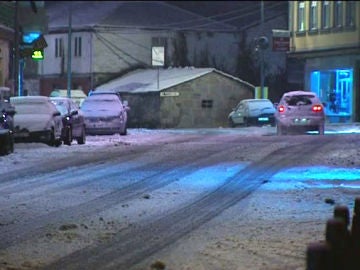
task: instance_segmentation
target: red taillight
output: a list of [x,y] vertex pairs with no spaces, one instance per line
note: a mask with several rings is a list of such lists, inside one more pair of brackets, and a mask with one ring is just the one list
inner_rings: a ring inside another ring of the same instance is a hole
[[281,105],[279,106],[278,107],[278,112],[282,113],[285,112],[285,106]]
[[318,105],[314,105],[312,108],[312,111],[315,112],[322,112],[323,110],[323,109],[322,105],[316,104]]

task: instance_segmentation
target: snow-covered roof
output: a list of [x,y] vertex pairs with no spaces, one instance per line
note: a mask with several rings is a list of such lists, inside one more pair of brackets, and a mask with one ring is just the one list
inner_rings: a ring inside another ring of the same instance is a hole
[[200,77],[210,73],[215,72],[244,84],[251,88],[255,88],[253,85],[238,78],[213,68],[202,68],[186,67],[184,68],[153,69],[139,69],[99,86],[94,89],[96,91],[111,91],[133,93],[152,92],[161,91],[180,84]]

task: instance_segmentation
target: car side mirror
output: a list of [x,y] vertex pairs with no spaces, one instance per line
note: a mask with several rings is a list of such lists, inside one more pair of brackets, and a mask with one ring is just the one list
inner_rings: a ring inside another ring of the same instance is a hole
[[76,110],[72,111],[71,111],[70,115],[78,115],[78,111]]
[[62,114],[58,111],[56,112],[55,113],[54,111],[53,116],[60,116]]

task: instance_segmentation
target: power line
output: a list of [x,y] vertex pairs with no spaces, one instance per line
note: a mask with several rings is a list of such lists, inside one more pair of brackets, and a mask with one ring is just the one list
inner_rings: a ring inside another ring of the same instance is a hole
[[[162,29],[179,30],[179,31],[184,30],[200,30],[202,31],[207,30],[211,31],[208,29],[198,28],[201,27],[227,22],[245,18],[252,15],[259,13],[261,11],[251,7],[251,11],[250,8],[240,9],[207,17],[205,17],[183,21],[170,23],[166,24],[149,26],[150,25],[142,26],[136,25],[137,28],[157,29],[162,28]],[[213,18],[223,16],[238,12],[242,12],[242,14],[228,18],[223,19],[199,24],[194,27],[194,25],[186,27],[175,27],[180,26],[189,23],[195,23],[199,21],[203,21],[207,18]],[[99,25],[95,27],[110,32],[115,31],[120,28],[124,28],[124,29],[128,28],[127,26],[105,25]],[[270,11],[284,4],[284,2],[278,2],[280,3],[275,3],[265,9]],[[228,30],[210,29],[216,31],[234,31],[232,30]],[[126,33],[131,35],[131,32]],[[244,10],[250,10],[245,12]]]
[[[150,66],[148,64],[138,59],[127,53],[123,50],[117,46],[112,42],[108,40],[99,34],[100,33],[95,32],[96,37],[101,41],[102,41],[104,45],[105,45],[120,58],[124,61],[129,65],[131,65],[131,63],[126,60],[113,50],[110,46],[114,47],[116,49],[125,55],[137,62],[142,64],[146,66]],[[106,41],[107,45],[105,43]]]

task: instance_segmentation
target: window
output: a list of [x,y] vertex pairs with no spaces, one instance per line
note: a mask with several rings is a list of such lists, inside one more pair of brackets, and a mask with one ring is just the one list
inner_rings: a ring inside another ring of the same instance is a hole
[[322,4],[322,11],[321,18],[322,26],[321,24],[322,29],[329,29],[330,27],[330,2],[328,1],[323,1]]
[[56,38],[55,41],[55,56],[56,58],[61,57],[65,56],[64,55],[64,51],[63,40],[62,38]]
[[335,28],[339,28],[343,26],[343,5],[342,1],[336,1],[334,4],[334,26]]
[[305,3],[304,1],[300,1],[298,7],[298,21],[297,30],[300,31],[305,31]]
[[82,52],[81,48],[82,50],[82,41],[81,37],[75,37],[75,41],[74,56],[77,57],[81,57]]
[[325,112],[327,116],[336,116],[337,121],[341,121],[337,118],[342,117],[348,120],[352,113],[352,106],[353,98],[352,100],[353,78],[353,69],[336,69],[334,70],[327,70],[313,71],[311,74],[311,91],[316,93],[318,95],[322,102],[325,102]]
[[166,47],[166,38],[164,37],[153,37],[152,40],[152,47],[160,46],[165,47]]
[[345,2],[346,6],[346,11],[345,20],[346,26],[350,27],[354,27],[355,25],[355,17],[356,5],[355,1],[347,1]]
[[202,108],[212,108],[213,106],[213,100],[202,100],[202,105],[201,103]]
[[311,1],[311,4],[309,18],[309,30],[316,30],[318,27],[318,16],[317,1]]

